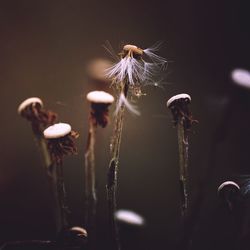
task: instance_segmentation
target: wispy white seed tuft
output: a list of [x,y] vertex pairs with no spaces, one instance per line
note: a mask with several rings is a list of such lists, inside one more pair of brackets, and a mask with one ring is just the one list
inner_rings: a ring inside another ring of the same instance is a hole
[[131,104],[124,95],[124,93],[121,93],[116,107],[115,113],[116,115],[123,104],[124,104],[127,109],[132,113],[136,115],[140,115],[140,113],[135,105]]
[[[119,89],[126,84],[127,84],[129,88],[129,92],[133,95],[138,97],[142,95],[141,87],[151,84],[154,85],[156,81],[155,80],[156,73],[163,68],[163,67],[168,62],[163,58],[154,53],[159,49],[158,45],[144,50],[134,45],[128,44],[123,47],[122,53],[120,53],[121,57],[119,61],[107,70],[107,76],[111,79],[113,84]],[[138,115],[139,113],[133,105],[129,103],[125,96],[121,94],[119,98],[118,105],[118,109],[123,104],[132,112]],[[108,51],[112,51],[109,48]]]

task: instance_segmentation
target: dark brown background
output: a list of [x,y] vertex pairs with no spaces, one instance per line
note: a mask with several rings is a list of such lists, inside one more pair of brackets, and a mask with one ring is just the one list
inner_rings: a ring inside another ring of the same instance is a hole
[[[85,67],[89,60],[100,56],[110,58],[101,45],[108,39],[117,51],[121,42],[133,43],[143,48],[148,47],[160,40],[164,41],[160,54],[170,61],[167,73],[165,90],[150,88],[146,89],[147,95],[137,102],[142,114],[139,118],[127,113],[122,144],[119,177],[119,188],[118,207],[132,209],[145,216],[148,225],[140,237],[134,240],[134,248],[141,249],[174,249],[178,238],[177,234],[180,216],[179,205],[178,166],[176,130],[172,128],[171,117],[165,105],[166,100],[174,94],[186,92],[192,96],[192,112],[199,121],[199,125],[195,125],[190,136],[190,172],[192,200],[196,197],[200,181],[207,166],[214,170],[214,174],[207,176],[208,180],[206,199],[202,207],[199,225],[195,233],[192,249],[233,249],[233,224],[223,211],[216,195],[217,186],[223,181],[235,174],[249,173],[250,105],[248,93],[231,87],[229,77],[230,70],[236,67],[250,68],[249,39],[250,35],[248,7],[243,1],[158,1],[82,1],[78,0],[68,1],[0,0],[0,52],[1,112],[0,153],[1,157],[0,174],[0,242],[17,239],[53,238],[53,222],[50,196],[38,149],[34,145],[34,141],[29,124],[18,116],[16,110],[20,102],[30,96],[40,96],[47,107],[59,113],[61,121],[69,122],[81,135],[77,142],[79,155],[65,160],[65,171],[72,226],[81,224],[84,216],[83,185],[83,152],[86,139],[88,106],[83,97],[91,87],[85,73]],[[105,187],[109,139],[112,130],[111,126],[107,129],[98,131],[97,169],[98,207],[98,217],[100,240],[100,245],[104,250],[106,216]],[[234,108],[224,128],[219,133],[224,135],[212,163],[210,151],[214,131],[222,118],[224,110],[229,102],[229,93],[234,93],[236,97]]]

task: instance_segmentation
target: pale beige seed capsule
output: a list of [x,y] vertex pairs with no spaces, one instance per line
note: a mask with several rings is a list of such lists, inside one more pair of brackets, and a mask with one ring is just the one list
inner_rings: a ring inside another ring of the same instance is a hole
[[114,97],[110,94],[106,92],[102,91],[92,91],[88,93],[86,97],[89,102],[96,103],[110,104],[114,102]]
[[63,137],[67,135],[71,132],[71,126],[69,124],[65,123],[58,123],[51,126],[44,130],[43,134],[46,139],[54,139]]
[[143,50],[142,49],[137,47],[138,46],[127,44],[129,45],[125,45],[123,48],[124,51],[131,51],[136,54],[142,55],[143,54]]
[[190,95],[183,93],[184,94],[179,94],[172,97],[167,101],[167,106],[168,108],[172,105],[171,104],[178,100],[182,99],[186,99],[190,101],[188,102],[191,102],[191,98]]
[[30,98],[29,98],[23,101],[19,106],[17,112],[18,110],[18,114],[21,114],[24,109],[29,106],[36,103],[41,104],[39,105],[43,106],[43,103],[41,99],[37,97],[32,97]]

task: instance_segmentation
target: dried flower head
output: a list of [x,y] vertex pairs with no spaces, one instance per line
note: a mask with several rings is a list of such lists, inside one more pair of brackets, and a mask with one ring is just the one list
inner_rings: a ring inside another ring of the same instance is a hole
[[165,65],[166,65],[167,61],[163,58],[154,53],[159,49],[159,45],[146,49],[142,49],[134,45],[129,44],[124,46],[122,52],[119,54],[120,58],[119,62],[114,65],[107,70],[107,76],[111,79],[114,86],[118,89],[120,93],[118,105],[118,109],[123,103],[132,113],[139,114],[135,107],[127,101],[127,92],[130,91],[133,96],[139,97],[143,95],[142,88],[145,84],[155,83],[155,73]]
[[105,128],[109,121],[109,111],[108,109],[110,105],[114,102],[114,97],[108,93],[103,91],[92,91],[87,94],[87,100],[91,103],[91,107],[90,118],[92,119],[94,126],[97,126],[98,125]]
[[32,97],[27,99],[20,104],[18,108],[18,114],[25,118],[29,121],[31,122],[32,128],[34,133],[39,136],[42,135],[42,131],[47,127],[55,123],[55,122],[57,118],[57,114],[51,111],[43,109],[43,103],[41,99],[36,97]]
[[66,155],[70,155],[75,154],[77,153],[77,149],[74,142],[74,139],[78,138],[78,133],[71,130],[71,126],[69,124],[63,123],[57,123],[45,129],[43,133],[45,138],[48,140],[48,148],[53,162],[57,165],[61,165],[62,163],[63,157]]
[[167,102],[167,107],[171,110],[173,117],[174,121],[174,125],[176,126],[179,120],[182,119],[184,128],[189,130],[192,124],[192,123],[197,122],[197,121],[193,119],[192,115],[188,108],[188,105],[191,101],[191,97],[187,94],[179,94],[170,98]]

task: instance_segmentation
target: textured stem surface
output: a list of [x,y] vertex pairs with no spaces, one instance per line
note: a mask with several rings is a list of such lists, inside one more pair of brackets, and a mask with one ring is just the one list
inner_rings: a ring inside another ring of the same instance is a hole
[[[66,225],[66,217],[62,214],[66,213],[64,211],[64,204],[62,208],[62,203],[64,203],[65,202],[60,201],[59,189],[62,184],[58,184],[58,179],[57,166],[52,162],[50,154],[48,150],[46,141],[45,140],[42,136],[37,136],[37,138],[44,160],[46,171],[47,174],[50,187],[53,194],[54,200],[54,209],[55,217],[56,229],[57,233],[60,233]],[[63,185],[63,190],[64,188],[64,183]]]
[[56,166],[56,174],[57,192],[59,204],[61,221],[62,225],[61,224],[62,230],[63,230],[67,228],[68,226],[67,216],[68,212],[68,208],[66,205],[66,194],[64,181],[63,168],[62,164]]
[[87,143],[85,153],[85,195],[86,205],[85,222],[88,233],[88,241],[89,249],[94,249],[95,247],[95,225],[96,205],[97,197],[96,199],[95,177],[95,157],[94,153],[95,139],[95,129],[96,129],[91,118],[90,117],[89,124],[89,129]]
[[121,140],[123,125],[125,106],[126,105],[122,104],[116,116],[115,120],[115,124],[111,145],[111,160],[109,164],[108,174],[107,179],[107,188],[108,210],[108,215],[110,231],[110,237],[111,249],[115,250],[120,249],[118,231],[114,215],[116,210],[117,203],[116,199],[117,187],[117,175],[119,159]]
[[180,182],[181,202],[181,211],[183,216],[186,216],[188,204],[188,192],[187,188],[188,174],[188,138],[187,133],[183,125],[183,119],[181,116],[177,124],[178,143],[179,151],[179,155],[180,175]]

